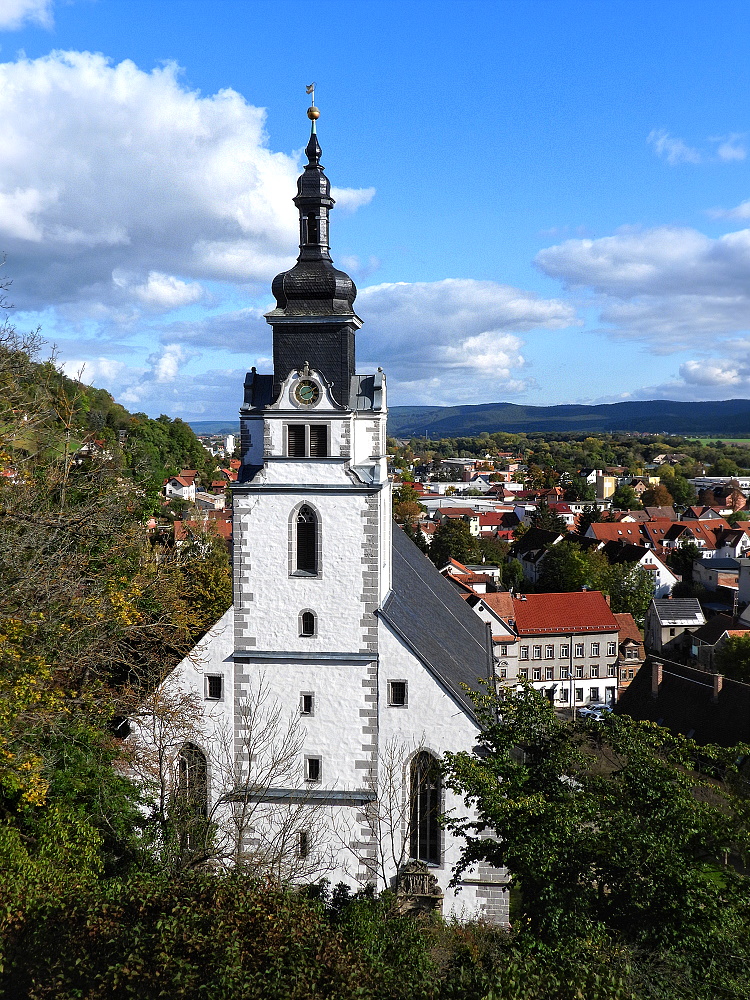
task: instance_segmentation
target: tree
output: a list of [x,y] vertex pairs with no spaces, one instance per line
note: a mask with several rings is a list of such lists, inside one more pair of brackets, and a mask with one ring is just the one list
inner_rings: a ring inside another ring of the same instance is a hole
[[644,491],[641,497],[641,502],[643,507],[660,506],[673,506],[673,498],[667,488],[661,484],[657,484]]
[[585,536],[589,526],[594,523],[600,523],[603,519],[601,510],[594,504],[584,506],[576,521],[576,530],[579,535]]
[[561,477],[559,482],[564,488],[564,499],[575,501],[594,501],[596,497],[595,487],[579,477],[566,474],[565,477]]
[[548,548],[542,560],[538,583],[539,591],[554,593],[577,591],[594,585],[594,572],[589,553],[585,551],[576,543],[561,541]]
[[717,651],[715,656],[714,663],[717,670],[725,675],[746,683],[750,683],[750,633],[738,636],[728,636]]
[[612,496],[612,507],[618,510],[636,510],[641,509],[642,505],[640,500],[632,487],[628,485],[620,485],[615,490]]
[[426,554],[429,548],[429,545],[423,532],[418,525],[413,525],[410,521],[406,520],[403,525],[403,530],[406,535],[411,538],[421,551]]
[[701,551],[694,541],[682,541],[672,553],[670,557],[670,562],[676,573],[680,575],[683,581],[688,582],[692,579],[692,568],[693,564],[696,560],[701,558]]
[[697,495],[695,490],[688,480],[684,477],[679,475],[674,475],[670,483],[669,489],[671,493],[674,503],[685,506],[689,506],[695,504],[697,500]]
[[654,581],[650,574],[636,563],[624,563],[607,566],[602,575],[599,588],[610,596],[610,603],[613,613],[630,613],[642,629],[648,608],[654,595]]
[[567,525],[563,516],[552,510],[546,501],[541,501],[538,505],[536,510],[531,516],[531,522],[534,527],[565,533],[567,532]]
[[520,893],[522,910],[533,931],[545,940],[604,931],[649,948],[683,947],[705,956],[707,942],[734,955],[737,931],[750,900],[747,881],[736,872],[729,859],[749,849],[747,799],[734,793],[741,780],[737,764],[746,748],[702,747],[655,725],[609,714],[602,723],[566,723],[559,720],[545,697],[530,689],[477,698],[483,724],[476,751],[445,754],[447,785],[476,805],[476,818],[448,816],[446,826],[466,839],[455,880],[469,867],[482,861],[507,870]]
[[481,555],[476,538],[471,533],[469,524],[461,518],[445,518],[434,533],[432,542],[429,549],[429,557],[435,565],[439,568],[447,564],[451,557],[462,563],[474,563],[480,561]]

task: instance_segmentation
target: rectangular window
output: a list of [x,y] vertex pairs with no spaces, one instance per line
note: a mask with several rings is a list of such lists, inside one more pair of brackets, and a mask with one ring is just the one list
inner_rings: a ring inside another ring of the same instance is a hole
[[569,677],[569,671],[567,667],[562,667],[560,671],[560,675],[562,680],[570,678]]
[[569,644],[565,643],[566,644],[561,644],[560,649],[560,654],[559,654],[561,658],[565,658],[569,657],[570,653],[570,648]]
[[574,654],[576,658],[584,657],[584,643],[575,643],[575,650]]
[[388,682],[388,705],[395,707],[407,707],[407,682],[402,680],[393,680]]
[[328,453],[327,448],[327,426],[313,425],[309,427],[310,439],[310,457],[326,457]]
[[554,668],[551,666],[547,666],[545,669],[545,680],[553,680],[554,676]]
[[520,660],[529,660],[529,646],[520,646]]
[[568,699],[569,693],[567,689],[564,688],[559,691],[558,696],[558,701],[567,703]]
[[583,676],[583,666],[581,665],[576,665],[575,668],[575,677],[578,678],[582,678]]
[[598,657],[600,654],[600,645],[597,641],[596,643],[591,643],[591,651],[590,655],[593,657]]
[[620,679],[624,681],[627,677],[627,671],[624,667],[620,672]]
[[535,659],[541,659],[542,655],[542,645],[533,645],[532,658]]
[[306,831],[298,831],[298,857],[302,859],[306,858],[309,854],[310,846],[309,833]]
[[608,646],[607,653],[608,656],[612,656],[616,655],[616,642],[612,641],[613,642],[608,642]]
[[598,702],[600,697],[600,691],[599,687],[592,687],[590,690],[590,701],[594,702]]
[[322,757],[305,756],[305,780],[311,782],[319,782],[322,778]]
[[207,700],[221,700],[223,695],[223,675],[206,675],[206,694],[205,696]]
[[534,667],[532,672],[532,676],[534,681],[541,681],[541,667]]
[[313,692],[302,692],[300,695],[300,714],[307,716],[314,716],[315,700]]
[[501,668],[500,673],[501,680],[502,679],[507,679],[507,668]]
[[591,678],[599,678],[599,665],[591,665],[590,674]]
[[306,457],[306,444],[305,440],[306,434],[306,429],[305,425],[288,425],[287,431],[288,437],[288,442],[287,453],[289,457]]
[[616,677],[616,664],[609,664],[607,668],[607,677]]
[[615,696],[615,687],[608,687],[604,690],[606,690],[606,698],[607,702],[611,704],[614,700]]
[[524,680],[528,680],[528,669],[519,669],[518,674],[519,678]]
[[583,687],[575,687],[575,702],[583,702]]
[[631,680],[634,678],[634,670],[629,668],[628,673],[628,679]]
[[508,654],[508,646],[506,645],[500,645],[500,655],[503,656],[507,656]]
[[545,647],[545,659],[553,659],[555,654],[554,653],[554,644],[547,644]]

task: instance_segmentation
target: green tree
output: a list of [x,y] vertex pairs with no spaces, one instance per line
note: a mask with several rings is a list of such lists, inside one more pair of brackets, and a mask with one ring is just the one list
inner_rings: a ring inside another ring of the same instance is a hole
[[594,523],[600,523],[603,519],[601,510],[594,504],[584,506],[576,521],[576,530],[579,535],[585,536],[589,526]]
[[728,862],[729,856],[749,848],[747,799],[733,793],[740,778],[736,765],[749,748],[697,747],[693,742],[654,725],[612,715],[598,724],[559,721],[547,699],[529,688],[518,694],[488,695],[477,698],[483,726],[476,751],[445,754],[447,785],[476,805],[476,818],[450,816],[445,824],[466,841],[454,879],[457,883],[466,869],[482,861],[507,869],[520,894],[522,911],[535,934],[548,941],[603,930],[647,948],[683,947],[701,956],[717,947],[731,957],[747,951],[747,931],[741,943],[735,939],[745,920],[750,897],[747,881]]
[[692,578],[692,567],[694,562],[701,557],[701,551],[698,547],[695,542],[691,541],[686,542],[682,541],[678,546],[670,555],[670,563],[675,572],[681,576],[683,582],[690,582]]
[[679,475],[674,475],[670,482],[669,487],[674,503],[685,506],[689,506],[697,503],[697,495],[695,490],[688,480],[684,477]]
[[587,554],[578,544],[561,541],[547,549],[541,564],[538,585],[540,591],[554,593],[576,591],[592,584],[592,566]]
[[620,485],[615,490],[612,496],[612,507],[618,510],[636,510],[641,509],[642,505],[633,488],[628,485]]
[[563,516],[552,510],[546,501],[543,501],[538,504],[536,511],[531,515],[531,522],[534,527],[542,528],[546,530],[558,531],[563,533],[567,533],[567,525]]
[[650,574],[636,563],[608,565],[602,574],[599,587],[610,596],[611,610],[615,613],[630,613],[642,629],[646,614],[654,594],[654,581]]
[[464,519],[452,518],[445,518],[435,532],[429,550],[429,557],[435,565],[439,568],[447,564],[451,557],[462,563],[476,563],[482,558],[476,538],[471,533],[469,525]]
[[714,662],[717,670],[725,675],[746,683],[750,682],[750,633],[739,636],[728,636],[717,651]]

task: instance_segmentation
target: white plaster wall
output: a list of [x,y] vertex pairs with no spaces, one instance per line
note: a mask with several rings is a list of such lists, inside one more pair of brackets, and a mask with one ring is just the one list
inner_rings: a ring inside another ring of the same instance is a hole
[[[390,739],[400,740],[410,745],[414,751],[421,747],[439,758],[447,751],[470,750],[475,745],[479,730],[477,724],[441,685],[391,628],[381,619],[379,633],[379,742],[381,756]],[[481,913],[483,905],[469,872],[460,890],[449,888],[449,883],[458,860],[463,842],[443,831],[443,864],[430,867],[445,894],[444,913],[467,917]],[[388,680],[406,680],[408,685],[408,708],[388,707]],[[460,816],[471,815],[463,799],[444,787],[443,811]],[[404,790],[408,795],[408,762],[405,762],[404,779],[406,786]]]
[[[235,514],[246,531],[247,543],[241,553],[235,552],[235,558],[241,560],[243,581],[234,601],[241,607],[252,612],[249,631],[256,648],[268,650],[358,652],[362,645],[362,606],[363,568],[362,562],[363,520],[367,497],[358,493],[330,496],[322,493],[245,495],[237,491],[235,495]],[[322,550],[320,578],[289,576],[289,519],[301,501],[310,503],[319,514]],[[314,638],[299,637],[298,616],[301,610],[315,611],[319,630]]]

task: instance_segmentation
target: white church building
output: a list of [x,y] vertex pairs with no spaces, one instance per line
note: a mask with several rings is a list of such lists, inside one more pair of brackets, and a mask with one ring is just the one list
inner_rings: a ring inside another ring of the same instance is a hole
[[472,750],[479,730],[467,690],[493,677],[492,637],[487,627],[404,533],[391,522],[391,490],[386,469],[386,375],[356,373],[354,336],[363,323],[352,309],[357,290],[348,275],[334,268],[329,252],[330,183],[321,164],[313,107],[312,129],[295,201],[300,217],[300,253],[296,265],[273,280],[276,306],[266,317],[273,329],[273,374],[248,373],[240,415],[242,466],[232,490],[234,530],[234,603],[227,613],[165,682],[164,690],[187,693],[199,707],[198,725],[177,749],[177,784],[206,789],[205,810],[232,860],[276,870],[283,878],[392,886],[405,863],[418,860],[428,867],[430,888],[445,912],[507,921],[508,894],[504,872],[484,866],[466,873],[456,889],[449,886],[462,844],[439,824],[440,814],[467,815],[464,801],[446,788],[436,765],[445,751]]

